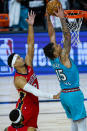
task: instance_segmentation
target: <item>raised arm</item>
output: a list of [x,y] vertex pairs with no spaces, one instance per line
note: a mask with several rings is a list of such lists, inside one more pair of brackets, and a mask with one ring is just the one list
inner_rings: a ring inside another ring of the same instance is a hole
[[34,53],[34,31],[33,27],[35,16],[34,12],[31,11],[29,15],[28,13],[28,19],[26,19],[26,20],[28,24],[28,39],[27,37],[28,50],[25,60],[26,65],[32,66],[32,64]]
[[67,58],[70,52],[71,46],[71,38],[70,31],[66,23],[65,17],[64,16],[64,12],[62,8],[62,5],[59,9],[58,7],[58,13],[55,12],[55,15],[60,18],[60,19],[62,26],[62,30],[64,37],[64,45],[62,53],[63,56],[66,56],[67,54]]
[[[56,41],[56,38],[55,38],[55,31],[51,22],[51,20],[50,20],[50,16],[48,15],[48,13],[46,13],[47,23],[48,24],[48,33],[50,38],[50,42],[51,42],[55,44]],[[46,11],[47,12],[47,11]]]

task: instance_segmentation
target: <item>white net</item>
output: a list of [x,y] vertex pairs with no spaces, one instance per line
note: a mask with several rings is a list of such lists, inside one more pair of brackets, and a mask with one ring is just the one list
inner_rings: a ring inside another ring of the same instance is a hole
[[[80,43],[79,34],[82,23],[83,19],[83,17],[79,18],[70,18],[66,17],[66,22],[68,26],[69,30],[70,28],[71,38],[71,44],[72,46],[76,46]],[[72,10],[71,14],[70,12],[69,15],[74,16],[75,15],[79,15],[79,11],[76,13],[75,14]],[[64,39],[64,36],[61,42],[63,43]]]

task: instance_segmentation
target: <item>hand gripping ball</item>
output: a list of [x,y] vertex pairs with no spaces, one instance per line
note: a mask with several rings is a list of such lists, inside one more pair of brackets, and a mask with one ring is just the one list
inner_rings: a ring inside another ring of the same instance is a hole
[[58,12],[58,7],[62,6],[61,5],[61,3],[57,0],[52,0],[47,3],[47,7],[46,8],[49,15],[53,15],[54,17],[55,13],[54,15],[54,11],[57,12]]

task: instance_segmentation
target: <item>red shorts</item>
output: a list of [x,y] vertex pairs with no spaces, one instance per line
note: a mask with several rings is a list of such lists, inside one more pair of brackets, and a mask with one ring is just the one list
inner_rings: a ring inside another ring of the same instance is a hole
[[14,128],[11,126],[9,126],[7,130],[8,131],[27,131],[28,129],[29,128],[25,126],[20,128]]
[[[37,122],[39,111],[39,102],[37,102],[30,104],[30,103],[27,105],[23,104],[21,110],[24,117],[24,121],[23,122],[24,126],[32,127],[37,128],[38,126],[37,127]],[[18,106],[15,107],[18,108]]]

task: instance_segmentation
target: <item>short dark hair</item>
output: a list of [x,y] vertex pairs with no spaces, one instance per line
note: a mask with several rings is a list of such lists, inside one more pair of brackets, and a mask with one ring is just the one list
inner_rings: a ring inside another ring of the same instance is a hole
[[18,119],[19,115],[20,115],[18,110],[16,109],[15,109],[11,111],[9,115],[10,120],[13,122],[14,122]]
[[45,56],[51,59],[54,59],[55,58],[53,52],[54,54],[54,48],[53,47],[54,43],[50,43],[43,48]]
[[7,62],[8,62],[9,67],[11,67],[12,60],[15,54],[16,53],[12,53],[8,58]]

